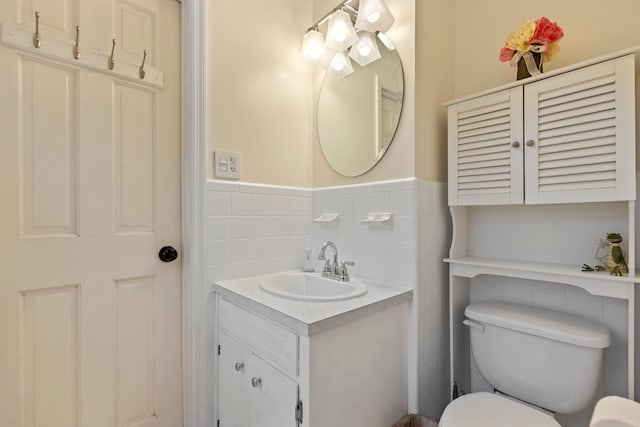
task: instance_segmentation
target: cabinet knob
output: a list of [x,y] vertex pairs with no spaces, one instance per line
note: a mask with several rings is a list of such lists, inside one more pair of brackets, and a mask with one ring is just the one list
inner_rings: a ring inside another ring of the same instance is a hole
[[235,365],[235,370],[236,372],[240,372],[243,368],[244,370],[244,363],[242,362],[236,362]]
[[529,147],[533,147],[535,144],[536,143],[532,140],[528,140],[526,143],[527,146]]
[[262,383],[262,379],[259,377],[254,377],[251,379],[251,383],[254,388],[256,388],[260,387]]
[[520,145],[521,144],[517,141],[513,141],[511,145],[512,145],[513,148],[518,148]]

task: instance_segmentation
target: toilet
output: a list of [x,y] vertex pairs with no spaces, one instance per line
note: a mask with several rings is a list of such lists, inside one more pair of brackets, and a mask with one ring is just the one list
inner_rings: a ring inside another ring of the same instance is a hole
[[481,392],[471,393],[455,399],[446,408],[439,423],[440,427],[560,427],[559,423],[553,418],[553,413],[571,414],[582,410],[592,401],[600,379],[604,349],[610,345],[610,333],[605,327],[594,321],[578,316],[527,306],[498,302],[473,303],[466,307],[464,324],[470,328],[471,353],[479,372],[494,389],[495,393]]

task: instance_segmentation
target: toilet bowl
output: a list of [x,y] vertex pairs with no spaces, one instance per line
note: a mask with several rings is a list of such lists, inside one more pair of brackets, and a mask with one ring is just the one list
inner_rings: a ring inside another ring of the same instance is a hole
[[610,332],[597,322],[578,316],[527,306],[496,302],[470,304],[465,310],[465,325],[469,326],[472,356],[480,374],[494,389],[504,395],[485,392],[470,393],[452,401],[445,409],[440,420],[440,427],[558,427],[561,425],[551,416],[554,412],[569,414],[582,410],[591,402],[599,384],[604,350],[610,343]]

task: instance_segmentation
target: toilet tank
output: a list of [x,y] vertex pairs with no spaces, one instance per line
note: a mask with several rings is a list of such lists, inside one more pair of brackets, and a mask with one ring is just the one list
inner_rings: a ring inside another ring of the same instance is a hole
[[596,322],[582,317],[533,307],[497,302],[484,303],[474,303],[466,307],[465,313],[470,330],[472,355],[479,372],[498,391],[551,411],[568,414],[581,410],[591,402],[600,381],[604,349],[610,345],[610,335],[608,329]]

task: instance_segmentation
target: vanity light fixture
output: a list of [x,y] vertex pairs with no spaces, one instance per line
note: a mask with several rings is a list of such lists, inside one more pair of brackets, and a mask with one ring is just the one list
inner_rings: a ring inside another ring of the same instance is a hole
[[359,33],[360,37],[350,50],[349,56],[357,62],[360,66],[364,66],[381,58],[381,55],[377,45],[376,36],[372,33],[365,31],[360,31]]
[[[382,57],[377,44],[376,35],[387,46],[388,37],[381,31],[387,31],[393,24],[395,19],[383,0],[359,0],[359,10],[351,5],[356,0],[344,0],[308,29],[304,36],[302,57],[304,61],[320,65],[327,68],[327,72],[336,78],[340,78],[354,71],[348,57],[353,58],[360,66],[364,66]],[[329,20],[326,40],[323,40],[322,34],[318,28]],[[355,20],[355,30],[353,24]]]
[[360,0],[359,11],[355,26],[359,30],[366,30],[370,32],[386,32],[393,24],[395,20],[384,1],[385,0]]
[[336,10],[331,16],[329,20],[328,29],[325,45],[328,48],[338,51],[344,51],[354,44],[359,39],[355,31],[349,14],[342,10]]

